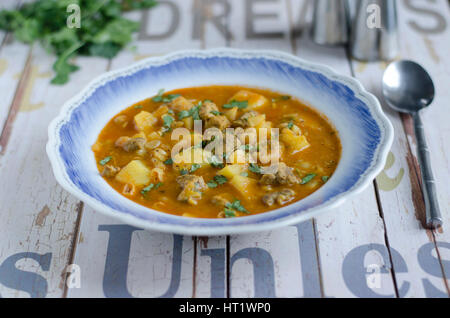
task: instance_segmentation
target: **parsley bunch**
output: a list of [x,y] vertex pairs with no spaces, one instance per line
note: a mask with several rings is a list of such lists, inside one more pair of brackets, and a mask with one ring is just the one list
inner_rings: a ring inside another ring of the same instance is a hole
[[[139,23],[121,17],[122,11],[150,8],[156,5],[156,0],[37,0],[37,1],[25,4],[17,10],[0,10],[0,29],[12,32],[17,40],[26,43],[32,43],[39,40],[43,46],[48,51],[56,55],[57,59],[53,66],[56,75],[52,80],[52,84],[64,84],[68,82],[70,74],[80,68],[69,61],[77,55],[96,56],[112,58],[132,40],[132,33],[139,30]],[[67,28],[67,18],[73,13],[67,12],[67,8],[71,3],[79,6],[81,10],[81,23],[80,28]]]

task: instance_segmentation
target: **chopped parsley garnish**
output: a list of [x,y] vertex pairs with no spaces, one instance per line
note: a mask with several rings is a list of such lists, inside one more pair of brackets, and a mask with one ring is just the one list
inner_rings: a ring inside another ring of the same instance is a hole
[[245,209],[241,204],[240,200],[236,200],[231,203],[228,203],[225,205],[226,209],[233,210],[241,212],[248,214],[251,213]]
[[225,176],[221,175],[216,175],[214,178],[215,181],[220,185],[225,184],[228,180]]
[[168,115],[165,115],[162,117],[163,121],[163,132],[167,132],[171,130],[171,126],[172,124],[175,120],[172,116]]
[[165,160],[163,163],[167,165],[169,165],[173,164],[173,162],[172,158],[168,158],[170,159]]
[[106,157],[99,162],[99,164],[103,166],[107,164],[108,162],[112,160],[112,156],[108,156]]
[[158,102],[169,103],[169,102],[182,95],[178,94],[169,94],[164,96],[164,89],[160,89],[157,95],[158,96],[153,97],[152,100],[154,102]]
[[186,169],[181,169],[180,172],[181,175],[186,175],[190,172]]
[[282,101],[286,101],[291,99],[291,96],[285,95],[283,96],[282,96],[275,98],[272,99],[272,102],[277,103],[275,102]]
[[306,175],[303,179],[302,177],[302,181],[301,184],[303,185],[311,181],[316,175],[317,174],[310,174]]
[[254,173],[258,174],[262,174],[262,170],[261,169],[257,164],[251,163],[249,167],[249,170]]
[[292,120],[288,123],[288,128],[291,129],[293,128],[294,124]]
[[223,105],[223,108],[227,109],[231,109],[235,107],[239,108],[240,109],[244,109],[248,107],[248,101],[240,101],[232,100],[231,103]]
[[216,116],[224,114],[218,111],[214,110],[209,113],[211,113]]
[[321,178],[323,182],[327,182],[329,180],[329,176],[322,176],[322,178]]
[[214,180],[209,181],[207,184],[209,188],[215,188],[219,186],[220,185],[225,184],[228,180],[225,176],[221,175],[217,175],[212,179]]
[[231,218],[236,217],[236,214],[234,210],[229,209],[225,208],[224,211],[226,219],[227,218]]
[[151,184],[150,184],[146,187],[141,190],[141,194],[144,195],[145,195],[152,190],[155,186],[153,183]]
[[188,117],[192,117],[195,120],[200,120],[199,112],[201,105],[201,104],[198,105],[193,107],[189,110],[184,110],[178,113],[178,117],[180,121],[181,120]]
[[247,177],[248,177],[248,172],[244,171],[245,172],[242,172],[241,171],[240,176]]
[[193,164],[190,169],[191,174],[192,173],[199,169],[200,167],[201,169],[201,165],[199,164]]
[[141,190],[141,194],[145,196],[147,193],[154,189],[156,190],[157,189],[163,185],[163,183],[161,182],[157,183],[156,185],[152,183],[150,184],[146,187]]
[[224,166],[224,164],[218,160],[220,159],[216,158],[218,157],[214,155],[208,160],[211,166],[215,168],[223,168]]
[[217,183],[213,181],[209,181],[207,184],[208,187],[211,188],[215,188],[219,185]]
[[165,91],[164,89],[160,89],[158,92],[157,96],[153,97],[152,100],[152,101],[157,102],[161,102],[163,97],[164,91]]

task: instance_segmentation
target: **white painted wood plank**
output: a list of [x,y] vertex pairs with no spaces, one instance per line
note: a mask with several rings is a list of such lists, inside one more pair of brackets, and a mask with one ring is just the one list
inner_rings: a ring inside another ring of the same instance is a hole
[[[324,214],[316,218],[317,241],[319,250],[323,289],[325,297],[375,297],[376,293],[382,295],[395,295],[394,285],[389,272],[381,276],[380,284],[373,290],[366,285],[366,274],[368,266],[390,267],[389,259],[383,259],[379,253],[366,247],[371,245],[376,246],[386,251],[383,223],[379,215],[375,194],[374,187],[370,186],[367,190],[337,209]],[[310,40],[310,23],[312,19],[312,3],[304,1],[292,1],[292,18],[297,30],[301,30],[301,35],[295,42],[297,56],[311,61],[326,64],[341,73],[351,76],[350,64],[347,59],[344,47],[326,47],[317,45]],[[366,254],[356,254],[364,260],[359,264],[351,252],[359,249]],[[350,271],[352,276],[346,275]]]
[[[430,272],[440,272],[439,262],[421,254],[421,248],[434,245],[432,232],[423,229],[422,224],[424,213],[417,177],[414,171],[414,159],[408,147],[408,137],[405,133],[401,118],[395,113],[387,109],[381,96],[381,79],[386,63],[360,63],[355,61],[353,65],[356,77],[362,81],[366,88],[377,95],[382,103],[387,114],[394,126],[395,132],[395,138],[390,163],[384,173],[377,178],[380,198],[394,265],[395,274],[400,297],[445,297],[447,293],[442,278],[434,276]],[[425,46],[418,45],[418,41],[425,41],[422,35],[416,33],[411,27],[411,23],[419,23],[427,27],[434,25],[431,20],[422,19],[415,15],[411,15],[411,8],[407,8],[404,2],[399,2],[400,6],[399,20],[401,51],[401,58],[412,58],[427,66],[433,71],[444,68],[441,66],[432,68],[434,55],[421,48]],[[441,112],[436,112],[434,118],[428,118],[427,132],[434,147],[433,160],[442,160],[438,163],[434,163],[434,167],[445,169],[445,157],[436,150],[441,149],[440,138],[445,132],[446,125],[439,119],[449,97],[443,90],[438,97],[437,108],[441,108]],[[439,195],[445,214],[449,203],[445,190],[447,181],[440,176],[438,181],[441,190]],[[448,5],[442,1],[428,4],[426,9],[447,14],[443,7]],[[442,82],[449,78],[444,72],[440,77]],[[435,52],[445,52],[446,47],[441,47]],[[449,31],[445,31],[448,38]],[[437,82],[438,88],[441,83]]]
[[[77,62],[82,68],[72,76],[70,85],[60,86],[50,85],[51,69],[54,59],[39,47],[35,46],[29,70],[35,70],[34,78],[28,78],[16,97],[16,101],[20,111],[15,120],[9,141],[0,160],[0,203],[1,201],[0,226],[2,230],[0,234],[0,293],[2,297],[33,296],[61,297],[63,293],[61,282],[61,274],[70,256],[70,250],[79,201],[69,195],[56,184],[45,151],[48,124],[58,113],[62,104],[73,95],[88,81],[94,76],[104,71],[107,63],[102,60],[80,58]],[[14,266],[15,260],[20,261]]]
[[80,267],[81,273],[81,288],[69,288],[67,297],[94,297],[98,298],[107,297],[192,297],[193,263],[193,253],[194,245],[191,237],[185,237],[142,230],[119,222],[94,211],[90,207],[85,207],[79,233],[76,254],[73,263]]
[[[83,237],[83,243],[77,245],[74,262],[79,265],[83,272],[82,289],[69,289],[67,297],[192,297],[194,290],[194,247],[192,238],[176,236],[153,232],[148,232],[131,229],[126,225],[93,212],[91,208],[85,207],[80,227],[80,237]],[[127,17],[141,22],[141,31],[135,43],[136,49],[132,51],[124,51],[111,61],[111,70],[126,66],[136,61],[150,56],[163,54],[181,49],[201,47],[201,40],[192,39],[192,33],[193,21],[188,14],[193,6],[193,1],[172,1],[171,4],[164,3],[144,14],[140,12],[128,13]],[[155,34],[163,34],[166,30],[167,21],[172,21],[177,26],[170,34],[162,38],[153,38]],[[110,237],[128,237],[120,247],[114,249]],[[130,251],[125,255],[120,251]],[[181,251],[181,259],[176,255]],[[108,245],[112,253],[108,254]]]
[[[0,108],[0,132],[5,122],[15,93],[25,65],[29,51],[29,47],[14,40],[12,34],[8,34],[4,31],[0,31],[0,94],[2,102],[4,106]],[[0,10],[7,9],[11,9],[16,7],[20,1],[7,0],[0,3]]]
[[[4,126],[6,121],[15,95],[29,55],[30,49],[27,45],[22,44],[15,41],[10,42],[8,41],[0,48],[0,94],[3,106],[0,109],[0,131]],[[32,81],[36,79],[36,76],[40,76],[36,72],[36,68],[32,68],[29,79]],[[26,96],[25,97],[29,96],[30,90],[23,92]]]

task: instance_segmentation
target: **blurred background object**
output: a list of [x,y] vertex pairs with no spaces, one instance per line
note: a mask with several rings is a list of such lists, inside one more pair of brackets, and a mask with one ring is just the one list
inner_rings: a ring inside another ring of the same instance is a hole
[[352,25],[350,51],[353,58],[363,61],[392,60],[398,55],[398,32],[397,9],[397,2],[390,0],[359,0],[356,8],[355,17]]
[[347,4],[347,0],[316,0],[314,3],[314,12],[312,30],[312,37],[314,42],[321,45],[335,45],[346,44],[349,39],[349,18]]

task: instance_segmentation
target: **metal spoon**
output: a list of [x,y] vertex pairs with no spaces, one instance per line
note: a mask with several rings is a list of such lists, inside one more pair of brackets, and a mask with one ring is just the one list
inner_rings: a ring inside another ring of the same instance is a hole
[[433,101],[435,94],[435,90],[433,82],[427,71],[418,64],[414,62],[405,60],[391,63],[386,70],[383,77],[383,94],[388,105],[397,111],[413,115],[415,133],[417,141],[418,157],[421,170],[422,180],[422,188],[424,197],[426,212],[426,226],[430,228],[435,229],[442,226],[442,218],[437,199],[435,182],[431,167],[430,158],[430,153],[426,143],[424,128],[420,114],[421,110],[429,106]]

